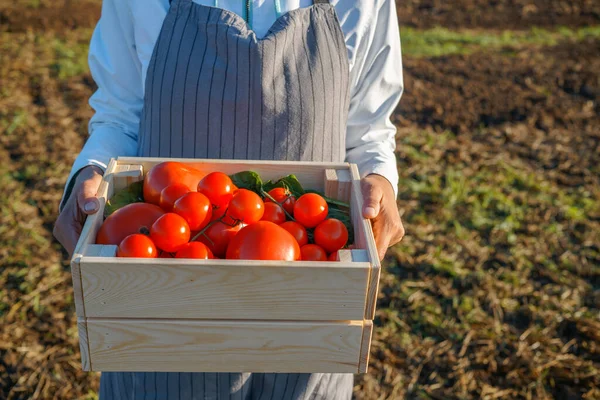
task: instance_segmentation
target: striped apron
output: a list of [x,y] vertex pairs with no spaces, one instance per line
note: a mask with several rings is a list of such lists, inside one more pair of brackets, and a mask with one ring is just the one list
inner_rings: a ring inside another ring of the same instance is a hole
[[[140,123],[138,156],[165,157],[323,161],[342,162],[345,157],[345,139],[349,100],[349,64],[345,41],[334,7],[326,0],[315,0],[312,6],[291,11],[278,18],[264,38],[258,38],[242,17],[230,11],[197,4],[189,0],[173,0],[156,43],[146,76],[144,104]],[[104,372],[101,377],[99,400],[158,399],[198,399],[275,400],[320,399],[344,400],[352,397],[353,374],[200,373],[182,373]]]

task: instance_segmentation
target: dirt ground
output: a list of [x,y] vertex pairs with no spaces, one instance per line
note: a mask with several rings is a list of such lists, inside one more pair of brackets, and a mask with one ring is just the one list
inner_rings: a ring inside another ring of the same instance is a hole
[[[469,54],[449,54],[431,58],[404,56],[405,92],[393,120],[398,127],[397,154],[401,188],[398,203],[407,231],[407,238],[388,253],[382,278],[369,375],[356,377],[355,399],[600,399],[600,69],[600,36],[568,38],[549,46],[532,45],[491,49],[481,45]],[[93,113],[86,103],[95,87],[86,66],[87,43],[100,10],[100,1],[0,0],[0,188],[0,399],[96,399],[98,374],[81,372],[70,273],[65,254],[50,235],[66,177],[87,133],[87,122]],[[549,30],[600,25],[600,4],[596,1],[521,0],[465,1],[409,0],[397,3],[400,22],[419,31],[439,26],[500,35],[504,29],[527,30],[534,26]]]

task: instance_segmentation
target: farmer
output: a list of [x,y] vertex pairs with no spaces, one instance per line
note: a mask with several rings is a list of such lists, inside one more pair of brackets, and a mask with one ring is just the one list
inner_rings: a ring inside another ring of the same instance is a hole
[[[95,112],[89,124],[90,137],[74,163],[66,186],[54,234],[71,255],[86,216],[99,210],[96,192],[110,157],[121,156],[290,160],[356,163],[360,169],[365,203],[363,214],[372,221],[379,255],[382,259],[388,247],[400,241],[404,233],[396,202],[398,176],[394,152],[396,129],[389,119],[402,94],[401,54],[395,1],[389,0],[104,0],[100,19],[90,43],[89,65],[98,89],[89,101]],[[352,374],[324,374],[158,373],[103,373],[101,378],[100,399],[350,399],[353,385]]]

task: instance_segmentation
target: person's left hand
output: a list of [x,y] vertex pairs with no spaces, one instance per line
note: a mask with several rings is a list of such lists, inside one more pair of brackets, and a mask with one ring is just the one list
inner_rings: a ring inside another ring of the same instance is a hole
[[381,175],[371,174],[362,179],[361,184],[362,192],[364,200],[363,209],[363,217],[371,220],[375,239],[380,260],[382,261],[389,247],[394,245],[401,241],[405,232],[399,213],[396,202],[394,190],[389,181]]

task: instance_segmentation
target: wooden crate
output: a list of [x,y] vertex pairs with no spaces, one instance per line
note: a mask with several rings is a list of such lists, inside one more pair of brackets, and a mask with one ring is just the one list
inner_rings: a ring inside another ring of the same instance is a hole
[[100,212],[88,218],[71,263],[83,369],[89,371],[232,372],[365,373],[367,369],[380,272],[380,266],[370,223],[361,217],[362,200],[358,170],[355,165],[344,163],[322,163],[176,159],[205,171],[221,171],[228,174],[249,170],[257,171],[264,180],[276,179],[291,173],[296,175],[304,187],[323,191],[326,195],[350,203],[356,249],[340,251],[340,262],[292,262],[217,260],[139,259],[115,258],[116,246],[95,245],[95,238],[102,221],[104,205],[114,192],[142,179],[145,171],[165,159],[139,158],[119,158],[111,160],[98,193],[101,206]]

